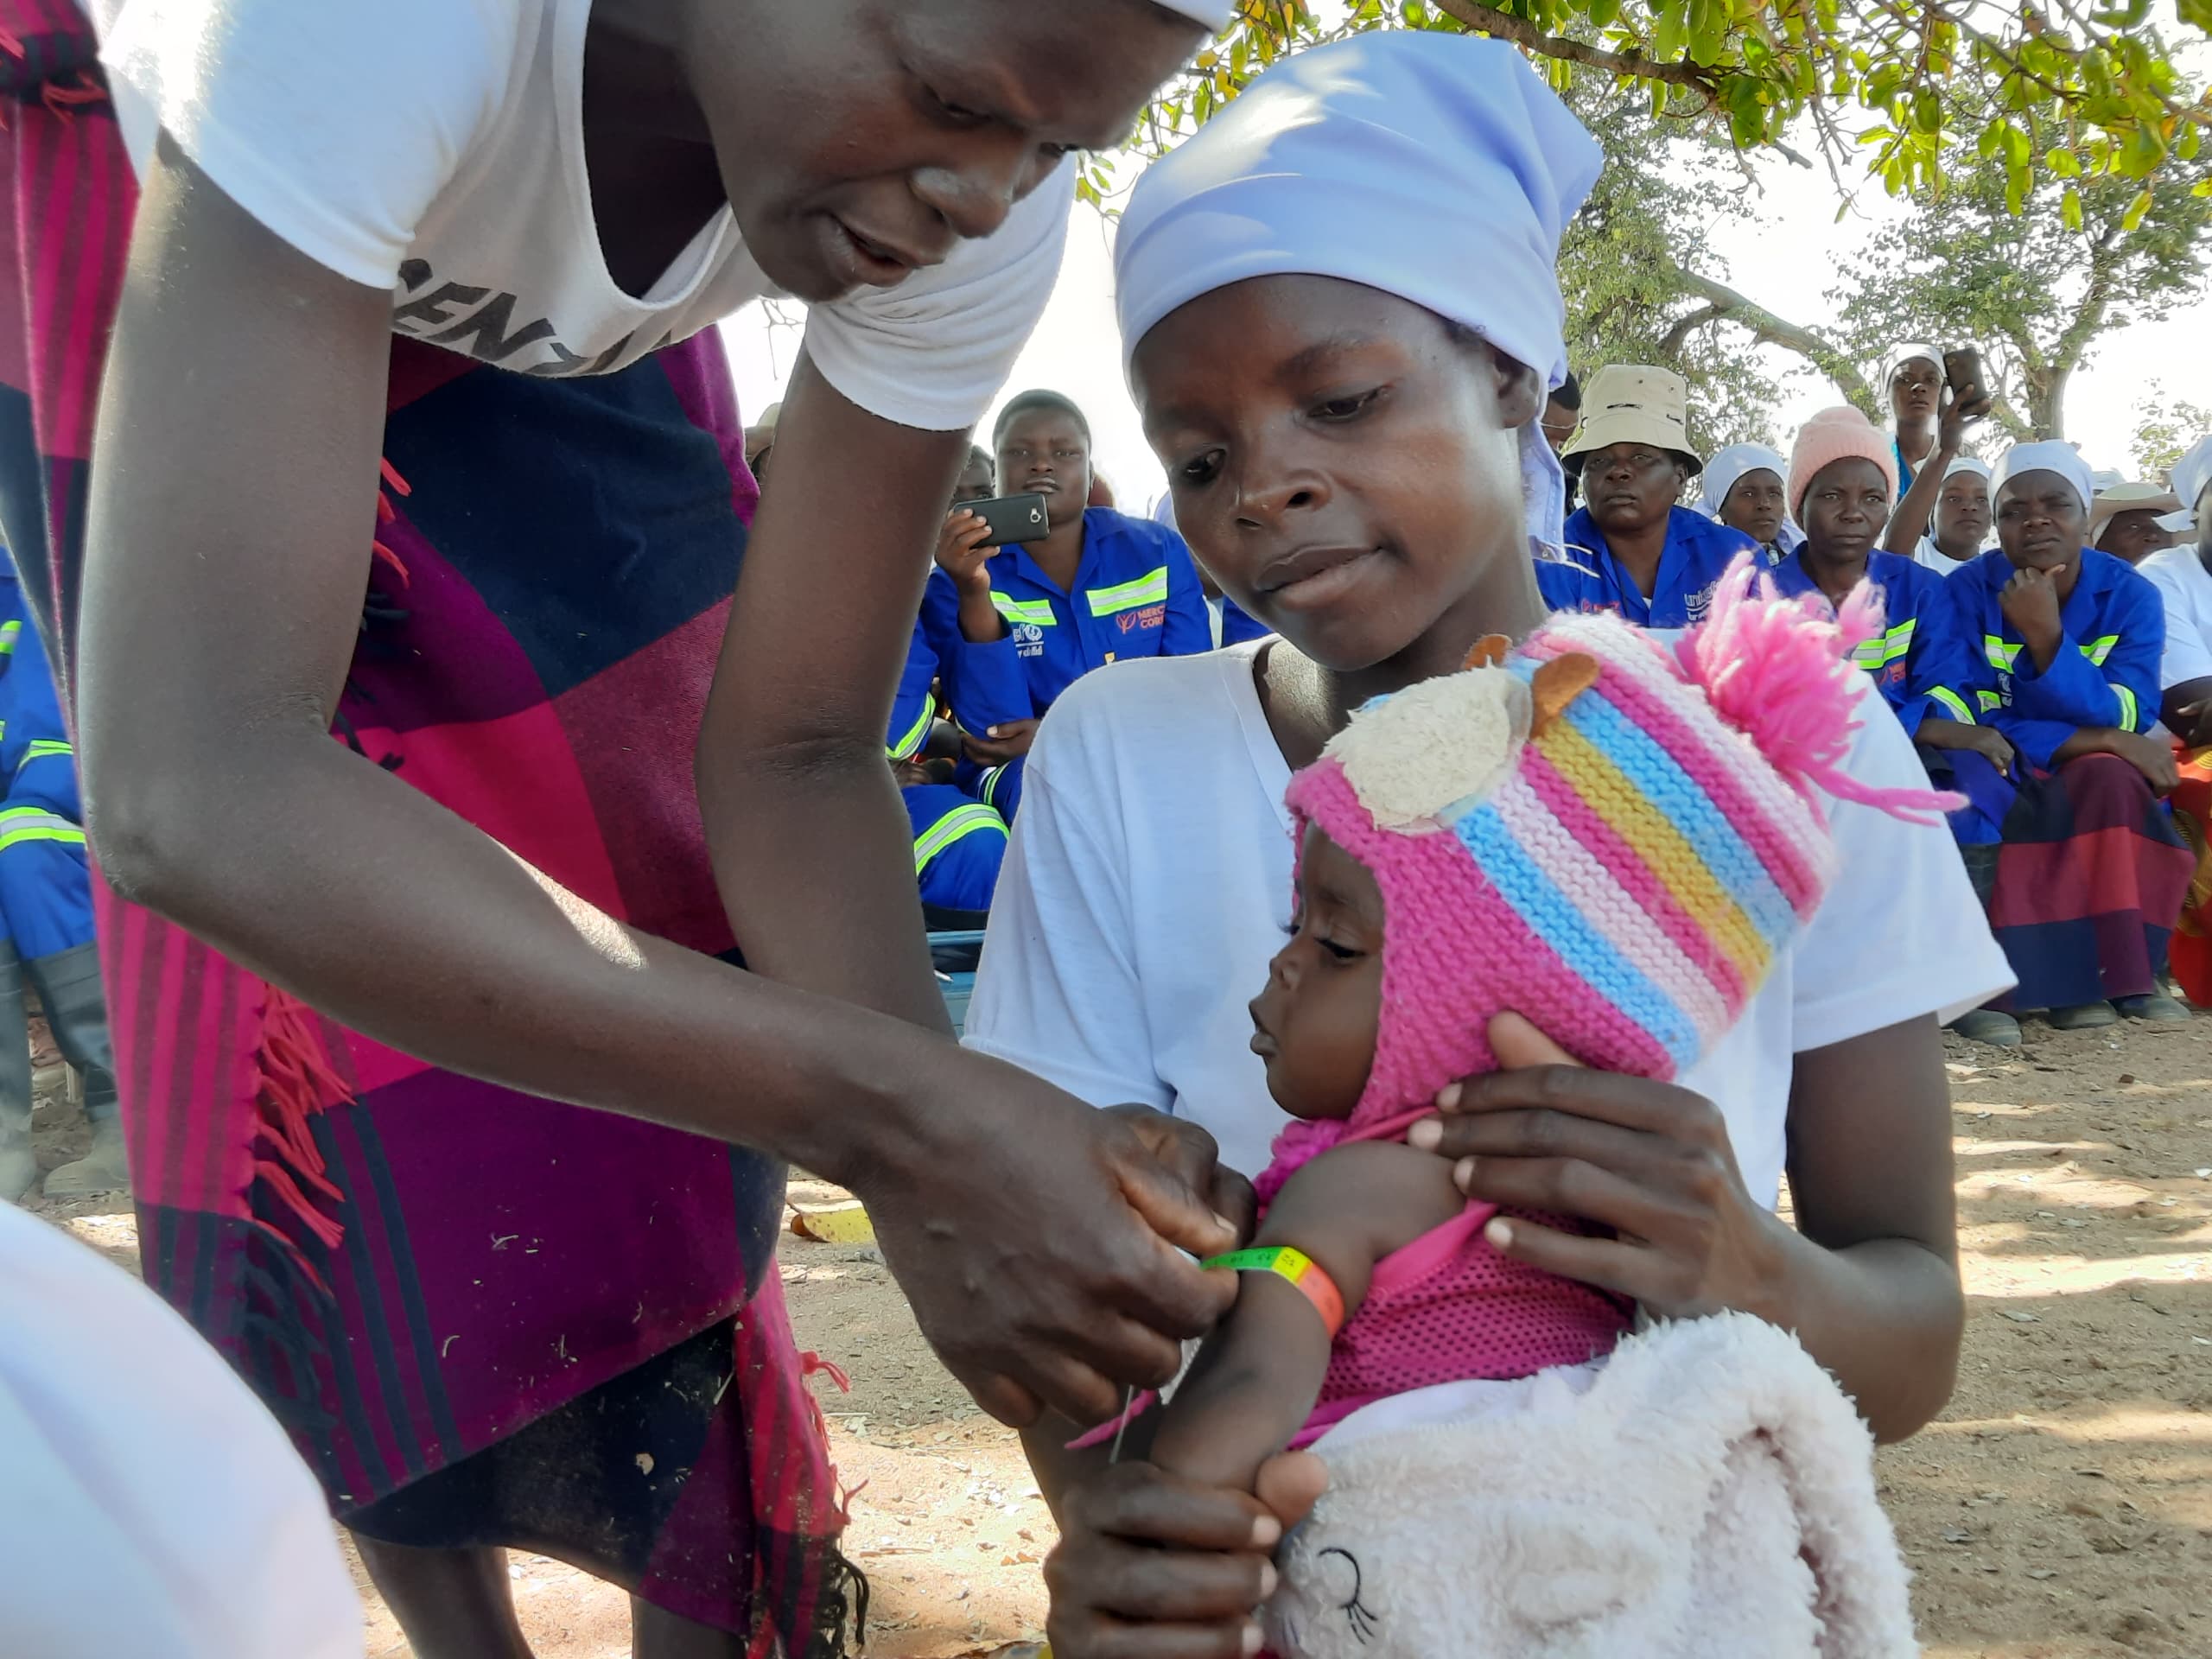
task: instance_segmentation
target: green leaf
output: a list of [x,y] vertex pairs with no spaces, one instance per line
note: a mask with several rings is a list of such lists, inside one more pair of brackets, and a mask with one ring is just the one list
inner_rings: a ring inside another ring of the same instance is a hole
[[2083,231],[2084,224],[2082,204],[2077,188],[2069,185],[2063,193],[2061,207],[2061,219],[2066,228],[2077,233]]
[[1611,25],[1620,15],[1620,0],[1590,0],[1586,14],[1589,22],[1595,28],[1603,29]]
[[2153,204],[2153,193],[2146,188],[2139,193],[2131,202],[2122,218],[2121,226],[2123,232],[2133,232],[2139,228]]
[[2079,177],[2082,170],[2078,158],[2071,149],[2063,146],[2055,146],[2047,151],[2044,159],[2046,167],[2054,176],[2070,179]]
[[1689,41],[1688,52],[1691,60],[1700,66],[1708,66],[1719,60],[1725,41],[1730,18],[1720,0],[1691,0],[1688,14]]

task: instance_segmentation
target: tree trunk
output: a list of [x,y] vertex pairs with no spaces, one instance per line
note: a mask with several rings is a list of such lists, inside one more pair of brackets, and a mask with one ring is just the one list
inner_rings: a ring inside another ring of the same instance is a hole
[[2024,365],[2023,372],[2028,398],[2028,419],[2035,440],[2063,440],[2064,436],[2064,401],[2071,371],[2060,366],[2040,366]]

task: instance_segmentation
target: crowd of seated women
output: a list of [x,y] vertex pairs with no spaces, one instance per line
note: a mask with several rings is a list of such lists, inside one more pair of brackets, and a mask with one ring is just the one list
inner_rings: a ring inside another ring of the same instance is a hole
[[[1976,1041],[2016,1045],[2031,1014],[2060,1031],[2190,1017],[2168,989],[2170,969],[2195,1001],[2212,997],[2212,940],[2197,918],[2212,889],[2203,825],[2212,822],[2212,521],[2204,512],[2212,438],[2176,467],[2172,488],[2094,474],[2069,443],[2018,443],[1992,465],[1965,452],[1977,408],[1952,395],[1931,347],[1904,347],[1889,365],[1890,428],[1844,406],[1808,419],[1789,453],[1744,442],[1702,457],[1690,441],[1686,384],[1664,368],[1609,365],[1544,410],[1546,429],[1580,503],[1537,582],[1554,608],[1610,610],[1656,630],[1694,626],[1732,561],[1751,556],[1781,591],[1839,604],[1863,582],[1879,590],[1885,622],[1858,658],[1937,781],[1965,799],[1950,820],[1961,856],[2020,983],[1995,1005],[1959,1012],[1954,1027]],[[1059,394],[1036,391],[1011,400],[961,476],[924,594],[886,747],[912,821],[917,880],[933,925],[959,927],[987,911],[1020,802],[1024,759],[1042,717],[1073,680],[1122,659],[1234,647],[1257,632],[1205,577],[1166,514],[1139,519],[1103,505],[1085,416]],[[1049,524],[1039,540],[1001,545],[970,506],[984,497],[1041,494]]]

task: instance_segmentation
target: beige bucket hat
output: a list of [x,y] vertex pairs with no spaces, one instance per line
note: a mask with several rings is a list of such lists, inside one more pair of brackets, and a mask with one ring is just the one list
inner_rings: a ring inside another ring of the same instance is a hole
[[2183,505],[2175,494],[2154,484],[2135,481],[2123,481],[2100,491],[2094,498],[2089,518],[2089,541],[2094,543],[2112,518],[2125,512],[2145,511],[2163,515],[2178,512]]
[[1690,445],[1687,430],[1687,385],[1681,374],[1653,365],[1613,365],[1601,368],[1585,387],[1581,424],[1561,456],[1567,472],[1580,476],[1586,454],[1623,442],[1643,442],[1681,457],[1693,476],[1702,472],[1704,463]]

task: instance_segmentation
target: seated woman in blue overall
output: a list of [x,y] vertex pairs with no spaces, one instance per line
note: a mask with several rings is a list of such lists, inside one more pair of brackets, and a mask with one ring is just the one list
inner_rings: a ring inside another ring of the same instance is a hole
[[[1896,502],[1897,461],[1891,438],[1856,410],[1847,405],[1818,413],[1801,429],[1789,467],[1788,505],[1807,537],[1802,547],[1770,573],[1777,588],[1788,595],[1816,592],[1837,606],[1863,581],[1871,582],[1883,595],[1885,620],[1883,633],[1859,647],[1857,658],[1918,748],[1932,779],[1947,786],[1956,781],[1955,760],[1972,753],[1976,801],[2009,798],[2015,750],[2001,732],[1976,720],[1977,689],[1985,683],[1979,639],[1967,635],[1944,579],[1910,558],[1874,547]],[[2011,1046],[2020,1039],[2012,1015],[1986,1007],[1966,1013],[1953,1027],[1971,1039]]]
[[0,1201],[16,1202],[40,1184],[30,1135],[35,1092],[25,1002],[26,985],[36,991],[57,1045],[81,1077],[93,1142],[87,1154],[54,1169],[45,1178],[45,1196],[58,1201],[130,1186],[94,922],[78,772],[50,671],[10,555],[0,547]]
[[1633,624],[1662,629],[1684,627],[1700,620],[1719,578],[1738,553],[1758,548],[1752,538],[1677,504],[1688,480],[1703,468],[1687,435],[1687,386],[1680,376],[1662,368],[1609,365],[1593,378],[1585,392],[1582,426],[1561,458],[1569,473],[1580,480],[1584,506],[1566,520],[1564,557],[1538,563],[1539,590],[1554,610],[1612,611]]
[[[1007,825],[1001,812],[950,781],[959,754],[958,734],[938,721],[940,677],[947,677],[946,659],[958,649],[957,623],[951,619],[918,614],[893,702],[886,753],[899,781],[912,831],[915,872],[925,908],[978,913],[989,908],[1007,842]],[[1014,659],[986,653],[973,664],[967,688],[969,704],[980,721],[995,725],[1025,717],[1029,705],[1026,681]],[[974,447],[957,481],[939,542],[940,560],[973,543],[980,520],[963,508],[994,493],[994,462],[988,452]]]
[[1978,753],[1953,753],[1957,785],[1974,804],[1952,818],[1995,933],[2019,980],[2012,1007],[2045,1011],[2053,1027],[2072,1031],[2110,1025],[2120,1015],[2163,1022],[2188,1016],[2161,988],[2167,947],[2195,867],[2164,803],[2178,779],[2169,742],[2150,734],[2158,719],[2165,618],[2156,588],[2122,561],[2084,544],[2094,486],[2087,464],[2069,444],[2049,442],[2014,446],[1994,472],[1992,492],[2000,547],[1963,566],[1945,582],[1961,631],[1980,645],[1977,715],[2003,734],[2017,752],[2009,779]]
[[[1085,508],[1091,485],[1090,430],[1079,408],[1058,393],[1034,390],[1014,397],[1000,414],[993,433],[1000,493],[1040,493],[1047,502],[1050,531],[1039,543],[993,549],[971,534],[941,551],[924,598],[923,622],[931,639],[946,650],[944,690],[966,737],[959,783],[1011,821],[1019,805],[1021,766],[1039,721],[1063,691],[1082,676],[1118,660],[1200,654],[1212,649],[1211,628],[1196,567],[1187,546],[1175,531],[1106,508]],[[993,671],[995,659],[1017,666],[1027,683],[1027,702],[1020,717],[1002,719],[987,709],[978,685]]]
[[1957,624],[1955,610],[1942,579],[1910,559],[1877,548],[1896,500],[1896,463],[1890,437],[1853,407],[1841,406],[1817,413],[1800,431],[1789,467],[1789,509],[1805,533],[1803,543],[1770,573],[1776,588],[1787,595],[1817,593],[1837,606],[1865,580],[1882,594],[1885,630],[1855,653],[1910,736],[1924,750],[1978,752],[2002,773],[2012,764],[2012,747],[1998,731],[1977,723],[1972,707],[1979,677],[1974,650]]

